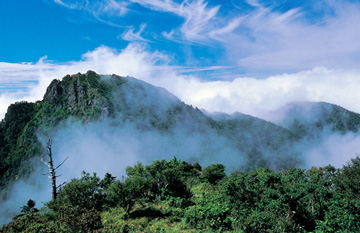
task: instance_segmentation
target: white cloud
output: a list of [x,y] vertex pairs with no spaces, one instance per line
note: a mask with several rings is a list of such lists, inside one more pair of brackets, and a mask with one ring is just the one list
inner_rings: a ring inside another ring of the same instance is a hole
[[73,9],[82,9],[86,8],[89,4],[89,1],[87,0],[73,1],[69,1],[71,2],[64,0],[66,1],[62,0],[54,0],[54,2],[68,8]]
[[102,1],[98,1],[80,0],[73,1],[71,0],[54,0],[54,2],[70,9],[79,10],[84,10],[89,12],[93,14],[97,17],[102,14],[108,14],[121,16],[125,15],[128,11],[127,5],[130,4],[126,1],[106,0]]
[[225,38],[237,28],[241,25],[240,24],[244,19],[244,17],[240,17],[232,20],[225,26],[223,28],[215,29],[209,32],[209,36],[215,40],[217,40],[223,42],[227,42],[227,38]]
[[214,25],[209,21],[212,21],[217,14],[221,6],[208,7],[208,3],[203,0],[188,1],[184,1],[180,4],[170,0],[157,0],[153,1],[145,0],[132,0],[130,1],[138,3],[146,7],[158,11],[171,13],[176,15],[184,19],[184,23],[178,28],[174,28],[170,33],[163,33],[164,37],[168,39],[174,40],[180,42],[179,38],[174,38],[175,34],[179,37],[186,41],[195,42],[201,42],[207,40],[210,29],[213,29]]
[[132,2],[137,3],[154,10],[159,11],[166,12],[170,12],[176,14],[177,14],[179,6],[180,5],[176,3],[171,0],[129,0]]
[[260,5],[257,0],[246,0],[247,3],[252,6],[257,7],[261,7],[261,3]]
[[315,23],[309,23],[301,8],[297,9],[292,9],[284,13],[275,12],[268,8],[260,7],[246,16],[239,26],[238,30],[227,36],[227,40],[223,43],[227,50],[231,60],[237,60],[238,64],[246,69],[276,71],[282,70],[297,71],[306,69],[310,69],[316,66],[324,66],[338,69],[342,68],[346,69],[358,67],[360,46],[357,42],[360,38],[360,29],[357,24],[360,20],[360,10],[358,6],[354,4],[336,2],[332,7],[335,13],[334,15],[325,16],[322,20]]
[[296,73],[273,76],[263,79],[258,79],[249,77],[237,78],[231,81],[204,81],[193,75],[182,75],[177,72],[187,71],[182,67],[173,67],[169,65],[169,57],[159,52],[150,53],[146,46],[142,44],[132,43],[123,50],[117,51],[103,46],[83,55],[83,60],[64,64],[52,64],[44,59],[34,64],[20,64],[2,63],[0,67],[0,73],[6,72],[14,83],[26,80],[35,80],[39,83],[28,85],[29,90],[25,92],[21,90],[15,93],[8,93],[0,95],[0,116],[3,117],[9,103],[18,100],[27,100],[32,101],[42,99],[47,86],[52,80],[61,78],[67,74],[73,74],[90,70],[103,74],[115,74],[136,77],[154,85],[164,87],[188,104],[199,107],[211,112],[220,111],[230,113],[237,111],[267,119],[272,117],[270,113],[290,102],[301,101],[322,101],[337,104],[355,112],[360,112],[360,106],[358,105],[360,81],[360,70],[338,70],[319,67],[309,70]]
[[134,29],[134,27],[132,27],[127,30],[120,36],[117,38],[122,38],[124,40],[129,41],[148,42],[150,41],[146,39],[141,36],[141,34],[144,30],[146,26],[146,24],[141,24],[139,29],[135,34]]
[[246,78],[240,78],[229,81],[203,82],[196,80],[190,80],[181,83],[182,86],[173,91],[186,102],[207,110],[208,111],[222,111],[230,113],[237,111],[271,120],[272,115],[270,113],[291,102],[306,101],[323,101],[340,105],[353,111],[360,112],[360,107],[358,107],[357,100],[360,96],[357,90],[360,85],[360,70],[329,70],[325,68],[315,68],[315,69],[292,74],[286,74],[269,77],[264,79]]
[[202,0],[199,0],[189,3],[185,1],[182,3],[178,14],[185,18],[185,23],[182,25],[180,30],[186,39],[192,41],[200,41],[204,40],[204,35],[203,33],[207,34],[209,29],[207,27],[212,26],[209,22],[216,16],[219,10],[220,6],[209,8],[207,6],[208,4]]
[[101,6],[101,11],[105,12],[109,12],[113,14],[122,16],[128,13],[129,9],[127,8],[128,4],[126,1],[106,0]]
[[[360,61],[360,36],[360,28],[358,24],[360,20],[360,9],[358,4],[347,1],[320,1],[321,8],[327,9],[333,14],[326,14],[318,18],[310,20],[308,10],[302,7],[290,9],[284,13],[273,9],[271,4],[265,6],[254,0],[248,0],[247,4],[253,7],[250,11],[242,8],[217,5],[212,5],[209,1],[197,0],[177,2],[173,0],[132,0],[122,1],[112,0],[91,2],[86,0],[73,1],[61,0],[53,0],[58,3],[69,8],[85,10],[93,13],[95,17],[104,22],[115,26],[128,27],[125,21],[116,21],[116,16],[125,17],[129,11],[134,11],[140,18],[142,13],[136,11],[134,5],[136,3],[156,12],[168,13],[183,19],[183,22],[175,21],[169,23],[170,29],[160,35],[155,35],[154,38],[160,39],[161,37],[177,43],[215,47],[223,50],[225,56],[214,56],[212,64],[226,63],[233,66],[237,66],[247,73],[258,73],[277,74],[281,72],[295,72],[311,69],[317,66],[321,66],[338,69],[356,69]],[[135,25],[122,35],[124,40],[147,42],[142,35],[144,25]],[[146,27],[149,32],[159,25],[152,25],[150,21]],[[136,27],[140,27],[139,31],[135,32]]]
[[347,133],[349,134],[343,135],[334,134],[330,136],[326,137],[325,136],[323,141],[314,147],[307,148],[305,149],[309,150],[304,153],[306,163],[304,167],[307,168],[314,166],[324,167],[330,164],[330,165],[340,168],[348,162],[357,155],[359,155],[360,147],[360,136],[357,134]]
[[241,67],[250,72],[257,70],[275,73],[286,71],[295,72],[319,66],[329,67],[337,69],[349,69],[356,68],[360,60],[360,46],[358,42],[360,38],[360,29],[357,24],[360,20],[360,8],[354,3],[335,1],[327,5],[335,14],[327,15],[315,22],[309,22],[304,9],[300,8],[294,8],[282,13],[261,5],[256,1],[248,1],[255,9],[247,13],[240,11],[236,14],[231,10],[232,14],[220,14],[221,6],[209,7],[207,2],[202,0],[194,1],[184,1],[181,5],[171,1],[155,1],[135,0],[140,4],[154,10],[172,13],[180,17],[184,18],[184,22],[178,27],[173,28],[169,33],[164,32],[163,37],[178,42],[193,42],[210,45],[214,42],[219,42],[225,49],[229,63]]
[[220,15],[220,6],[210,7],[204,0],[192,1],[184,1],[176,12],[176,3],[170,1],[138,1],[137,2],[155,10],[170,12],[184,18],[185,22],[178,28],[174,28],[170,33],[162,33],[166,38],[179,42],[179,37],[186,41],[210,44],[214,41],[219,42],[225,49],[230,64],[236,64],[251,72],[255,70],[266,71],[273,73],[288,71],[293,72],[312,68],[318,66],[329,67],[339,69],[349,69],[356,68],[360,60],[360,44],[355,42],[360,40],[360,29],[358,25],[360,18],[360,9],[356,4],[335,1],[331,4],[326,4],[335,12],[314,23],[308,21],[302,8],[294,8],[282,13],[273,10],[269,7],[264,7],[256,1],[247,1],[256,9],[249,13],[239,12],[235,18],[232,14]]

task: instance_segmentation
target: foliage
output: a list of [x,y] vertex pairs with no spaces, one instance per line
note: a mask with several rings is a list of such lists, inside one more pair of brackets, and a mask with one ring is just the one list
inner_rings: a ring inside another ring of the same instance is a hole
[[48,208],[37,211],[34,201],[30,200],[21,209],[21,213],[11,223],[4,225],[0,232],[359,232],[360,204],[357,194],[357,186],[358,169],[360,158],[356,157],[340,170],[330,166],[319,168],[314,167],[308,170],[293,168],[280,172],[275,172],[267,168],[259,168],[255,171],[233,173],[228,176],[222,172],[224,167],[220,164],[210,165],[200,174],[201,167],[197,164],[192,165],[175,158],[169,161],[157,160],[146,166],[140,163],[126,169],[127,177],[120,180],[107,173],[102,180],[94,174],[83,172],[81,178],[72,180],[59,191],[58,200],[47,203]]
[[0,187],[6,184],[8,180],[12,180],[16,179],[17,173],[20,169],[22,162],[29,158],[29,154],[36,150],[36,144],[34,144],[34,132],[33,128],[29,123],[34,116],[38,104],[23,102],[17,102],[17,103],[10,105],[4,119],[0,123]]
[[24,215],[30,213],[34,213],[39,211],[37,210],[39,209],[35,208],[36,202],[30,199],[29,199],[26,205],[21,208],[21,215],[19,216]]
[[59,190],[58,195],[56,200],[50,201],[48,205],[51,209],[58,210],[69,208],[78,207],[81,209],[96,210],[101,210],[103,205],[104,201],[103,189],[101,188],[101,184],[107,183],[109,178],[106,174],[105,178],[102,183],[100,178],[96,176],[96,172],[92,175],[83,171],[82,175],[80,179],[73,179],[67,184]]
[[200,229],[205,229],[210,228],[217,229],[222,231],[231,229],[230,208],[230,199],[225,193],[222,185],[214,186],[210,185],[206,183],[201,183],[192,188],[195,198],[193,198],[194,204],[186,209],[184,215],[185,221],[195,228]]
[[360,199],[360,157],[357,156],[356,158],[352,158],[342,169],[341,175],[338,184],[343,191],[350,194],[355,196],[359,201]]
[[220,164],[214,164],[204,168],[200,177],[202,179],[212,184],[216,184],[217,182],[221,180],[226,176],[225,172],[225,168],[224,165]]

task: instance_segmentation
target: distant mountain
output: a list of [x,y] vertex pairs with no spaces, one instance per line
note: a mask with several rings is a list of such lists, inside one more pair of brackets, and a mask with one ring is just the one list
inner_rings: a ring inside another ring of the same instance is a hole
[[89,70],[86,74],[67,75],[61,80],[53,80],[47,89],[42,101],[34,103],[20,102],[13,104],[9,107],[4,119],[0,123],[0,188],[12,182],[31,173],[34,167],[31,159],[44,154],[44,150],[37,138],[37,134],[50,135],[60,127],[67,127],[65,122],[71,119],[85,126],[95,122],[109,121],[112,127],[119,129],[130,125],[138,131],[149,134],[153,132],[165,138],[170,138],[168,147],[186,148],[186,150],[175,151],[181,160],[181,153],[188,153],[187,158],[194,158],[192,162],[198,162],[202,159],[212,163],[221,162],[229,167],[230,171],[237,170],[249,170],[264,166],[277,170],[285,169],[289,167],[301,165],[301,153],[294,148],[301,138],[315,136],[322,130],[329,127],[333,130],[338,132],[357,131],[360,125],[360,115],[348,111],[340,107],[323,103],[315,103],[295,104],[281,110],[285,118],[277,125],[255,117],[238,113],[233,115],[221,114],[207,114],[182,102],[166,90],[133,78],[114,75],[99,75]]
[[282,127],[258,118],[243,114],[238,113],[231,115],[220,113],[212,115],[212,116],[215,121],[215,126],[219,134],[227,138],[241,151],[246,151],[245,157],[247,160],[247,164],[242,168],[245,170],[251,170],[261,166],[271,167],[279,170],[291,166],[299,165],[300,163],[297,152],[292,148],[298,137],[288,130]]
[[316,138],[320,137],[324,133],[334,132],[344,134],[347,132],[358,132],[360,125],[360,114],[354,113],[336,105],[323,102],[313,103],[315,102],[302,102],[298,103],[293,103],[289,104],[278,111],[278,113],[284,117],[277,123],[281,126],[288,129],[294,134],[300,137]]

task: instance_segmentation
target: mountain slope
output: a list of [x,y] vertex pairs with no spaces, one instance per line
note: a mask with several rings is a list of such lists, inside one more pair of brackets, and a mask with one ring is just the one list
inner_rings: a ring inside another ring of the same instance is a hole
[[258,118],[247,115],[237,113],[232,115],[222,114],[217,114],[213,116],[218,132],[232,142],[241,151],[245,151],[246,164],[242,168],[247,171],[255,169],[262,166],[270,167],[279,170],[300,164],[297,152],[292,149],[292,147],[298,138],[298,137],[288,130],[282,127]]
[[89,72],[86,74],[80,74],[64,77],[63,81],[55,80],[51,83],[47,90],[43,100],[35,103],[31,103],[21,102],[10,105],[4,119],[0,123],[0,153],[0,187],[32,172],[34,166],[29,160],[43,153],[42,145],[38,142],[36,134],[40,127],[46,132],[53,127],[57,126],[60,122],[70,117],[74,117],[83,121],[83,122],[97,119],[111,114],[106,110],[110,107],[109,97],[104,90],[106,90],[99,76],[93,72]]
[[323,102],[316,103],[308,102],[302,102],[300,103],[292,103],[279,110],[279,113],[283,115],[283,119],[277,123],[288,129],[300,137],[318,138],[326,131],[344,134],[347,132],[357,133],[360,127],[360,115],[356,113],[347,110],[339,106]]

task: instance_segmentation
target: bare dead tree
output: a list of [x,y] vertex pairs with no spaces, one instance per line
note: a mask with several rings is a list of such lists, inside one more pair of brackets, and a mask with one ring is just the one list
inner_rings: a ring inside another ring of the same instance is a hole
[[55,200],[56,200],[57,196],[57,190],[67,182],[65,181],[61,184],[57,186],[56,183],[56,178],[60,176],[58,176],[56,175],[56,171],[60,166],[64,164],[64,162],[70,157],[68,157],[61,162],[58,166],[54,167],[53,156],[51,147],[52,145],[52,141],[49,137],[46,147],[49,158],[49,162],[45,162],[42,157],[41,160],[47,167],[48,165],[49,172],[47,173],[42,173],[42,175],[51,175],[47,177],[53,182],[51,183],[52,189],[52,199]]

